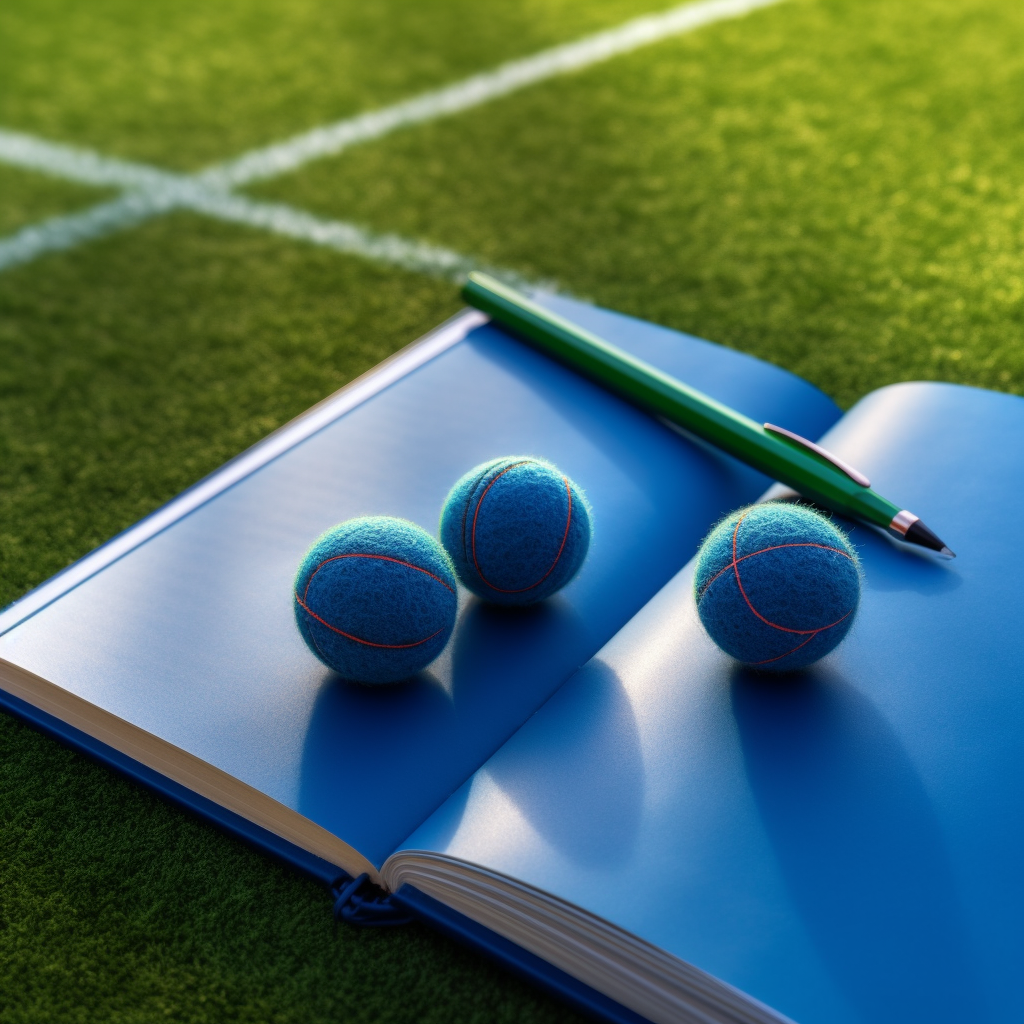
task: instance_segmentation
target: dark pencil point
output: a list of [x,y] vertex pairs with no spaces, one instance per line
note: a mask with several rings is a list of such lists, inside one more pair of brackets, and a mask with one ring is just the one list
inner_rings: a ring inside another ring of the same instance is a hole
[[951,557],[955,557],[954,553],[919,519],[909,526],[904,537],[907,542],[915,544]]

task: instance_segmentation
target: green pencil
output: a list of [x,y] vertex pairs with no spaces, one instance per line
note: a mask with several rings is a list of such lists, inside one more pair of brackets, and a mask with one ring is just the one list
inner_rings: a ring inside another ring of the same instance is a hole
[[518,292],[481,273],[472,273],[462,292],[465,300],[535,347],[641,407],[668,420],[793,489],[805,497],[845,515],[885,528],[900,539],[952,557],[954,553],[916,516],[873,491],[867,478],[821,447],[785,429],[768,424],[761,425],[540,306]]

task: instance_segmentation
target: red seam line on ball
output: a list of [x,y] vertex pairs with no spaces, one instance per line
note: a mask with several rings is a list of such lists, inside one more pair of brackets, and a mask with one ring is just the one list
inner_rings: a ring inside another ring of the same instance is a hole
[[841,549],[812,542],[798,542],[767,547],[747,554],[736,559],[724,567],[704,585],[700,597],[704,596],[710,587],[716,580],[735,566],[739,562],[770,551],[799,547],[813,547],[835,552],[849,559],[849,554]]
[[318,564],[310,575],[303,593],[303,599],[308,598],[308,590],[314,576],[327,564],[334,561],[347,558],[365,558],[392,562],[415,570],[424,573],[443,585],[453,593],[456,593],[445,581],[429,571],[411,563],[393,557],[367,553],[350,553],[328,558]]
[[[469,552],[467,546],[467,532],[466,527],[469,509],[472,502],[474,492],[486,478],[492,466],[483,470],[473,482],[471,487],[468,489],[462,515],[461,532],[463,544],[463,556],[468,562],[469,556]],[[513,465],[521,465],[526,464],[525,459]]]
[[329,660],[321,648],[312,632],[310,632],[309,637],[321,658],[325,663]]
[[837,625],[850,615],[849,611],[838,620],[830,624],[810,630],[800,630],[787,627],[772,622],[758,612],[751,602],[743,587],[739,572],[737,553],[737,539],[739,526],[748,513],[743,513],[739,518],[734,529],[733,540],[733,568],[739,590],[751,612],[759,619],[768,625],[781,631],[802,635],[812,634],[807,638],[812,640],[814,635]]
[[812,635],[808,637],[795,647],[781,655],[771,658],[749,664],[756,666],[767,664],[787,657],[794,653],[813,640],[819,631],[815,631]]
[[563,481],[566,487],[568,502],[567,518],[562,540],[554,560],[548,570],[535,583],[523,588],[515,589],[502,589],[489,582],[481,571],[477,558],[475,537],[478,517],[484,498],[500,477],[517,466],[528,464],[524,461],[509,466],[495,477],[484,491],[477,504],[474,514],[471,541],[474,565],[482,581],[489,587],[497,592],[511,594],[521,593],[537,587],[549,576],[556,566],[564,549],[571,523],[572,511],[572,498],[570,485],[567,477],[563,477]]
[[418,641],[406,644],[385,644],[369,641],[346,632],[330,624],[310,609],[296,592],[295,597],[299,605],[313,618],[327,628],[355,642],[376,648],[391,649],[405,649],[415,647],[427,642],[444,630],[443,626],[432,634]]
[[419,571],[431,577],[454,593],[452,589],[445,581],[426,569],[393,557],[367,553],[351,553],[331,557],[318,564],[308,579],[301,598],[295,593],[296,601],[308,614],[329,629],[353,641],[369,646],[386,649],[405,649],[417,646],[427,642],[443,630],[443,626],[428,637],[408,644],[383,644],[369,641],[348,633],[328,623],[309,608],[305,601],[313,578],[320,569],[330,562],[346,558],[367,558],[388,561]]

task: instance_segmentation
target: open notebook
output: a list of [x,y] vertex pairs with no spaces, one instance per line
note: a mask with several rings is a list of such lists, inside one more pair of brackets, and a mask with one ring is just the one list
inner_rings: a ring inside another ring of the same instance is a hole
[[[857,623],[836,653],[802,676],[767,680],[738,670],[702,633],[692,602],[689,561],[708,528],[724,513],[760,497],[769,480],[676,432],[517,342],[472,311],[454,319],[0,613],[0,702],[7,708],[325,880],[365,873],[403,905],[561,990],[580,1005],[614,1020],[853,1023],[1020,1021],[1024,1008],[1021,974],[1024,612],[1019,510],[1024,492],[1024,399],[942,384],[902,384],[871,394],[845,415],[821,393],[786,372],[725,348],[566,299],[545,298],[551,308],[750,416],[815,438],[869,475],[878,490],[920,513],[960,555],[944,563],[860,526],[852,528],[867,583]],[[307,652],[291,617],[291,577],[312,538],[354,514],[402,515],[433,531],[447,489],[466,469],[492,456],[523,452],[551,459],[585,489],[594,511],[595,536],[583,571],[559,596],[529,610],[493,609],[464,594],[453,642],[421,676],[395,687],[365,688],[336,678]]]

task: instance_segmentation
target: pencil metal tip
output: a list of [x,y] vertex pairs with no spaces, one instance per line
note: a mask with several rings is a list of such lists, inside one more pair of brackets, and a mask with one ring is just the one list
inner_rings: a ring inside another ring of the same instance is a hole
[[906,531],[904,538],[907,542],[918,545],[944,555],[953,556],[951,549],[930,529],[918,518],[915,518]]
[[951,558],[955,556],[951,549],[915,515],[907,510],[903,510],[894,517],[889,526],[890,530],[906,542],[917,545]]

